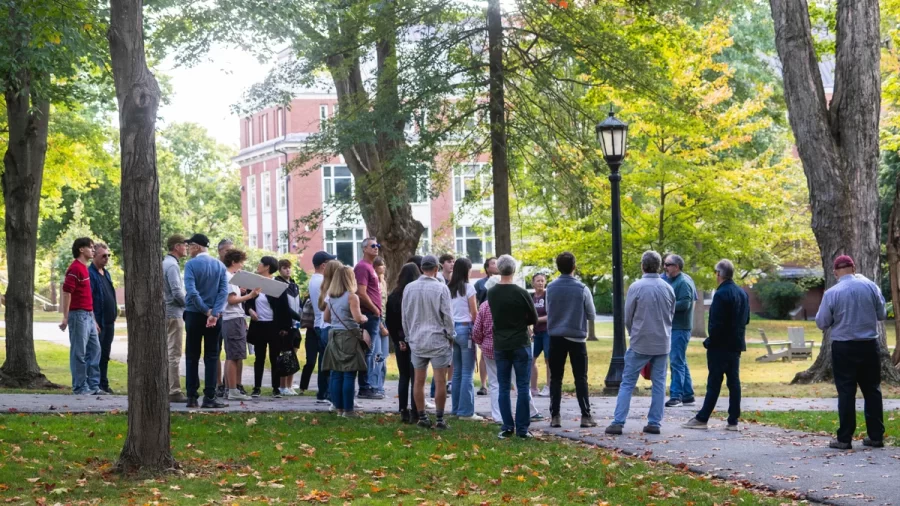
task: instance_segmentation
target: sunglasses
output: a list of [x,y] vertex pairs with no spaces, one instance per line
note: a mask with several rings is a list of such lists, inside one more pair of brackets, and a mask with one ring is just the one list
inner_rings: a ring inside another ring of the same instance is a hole
[[101,258],[110,258],[111,254],[103,254],[105,255],[101,255]]
[[665,267],[676,266],[676,264],[672,263],[665,263],[664,265]]
[[382,245],[378,243],[372,243],[374,244],[370,244],[369,247],[377,249],[381,249],[382,247]]

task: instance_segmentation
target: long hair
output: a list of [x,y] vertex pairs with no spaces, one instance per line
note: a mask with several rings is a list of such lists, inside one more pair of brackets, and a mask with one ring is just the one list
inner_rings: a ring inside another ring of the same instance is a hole
[[392,294],[397,293],[402,294],[406,286],[415,281],[420,277],[421,272],[416,264],[412,262],[404,264],[399,273],[397,283],[392,293]]
[[336,273],[332,279],[328,289],[328,296],[331,298],[337,298],[343,296],[346,292],[355,293],[357,289],[355,274],[352,267],[346,266],[338,273]]
[[335,275],[344,265],[338,260],[331,260],[326,263],[323,275],[323,281],[320,290],[319,297],[317,303],[320,310],[324,311],[326,307],[324,299],[329,289],[330,284]]
[[466,293],[466,285],[469,281],[469,272],[472,266],[471,261],[467,258],[461,257],[456,260],[454,264],[450,280],[448,286],[451,294],[451,298],[461,297],[465,297]]

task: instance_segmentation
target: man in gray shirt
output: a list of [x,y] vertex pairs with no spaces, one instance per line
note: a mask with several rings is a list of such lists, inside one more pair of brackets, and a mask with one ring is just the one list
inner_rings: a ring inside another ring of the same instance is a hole
[[177,233],[167,240],[167,248],[169,252],[163,260],[164,296],[166,318],[168,361],[169,396],[170,402],[186,402],[187,400],[181,389],[179,370],[179,365],[182,353],[183,333],[183,318],[186,294],[178,260],[187,255],[187,243],[185,237]]
[[625,307],[625,324],[630,336],[630,345],[626,353],[623,376],[619,390],[613,423],[606,428],[606,434],[621,435],[629,411],[632,394],[641,370],[649,363],[651,368],[652,396],[647,425],[643,429],[644,433],[659,434],[664,407],[667,360],[670,351],[672,325],[675,309],[675,295],[671,286],[659,276],[661,257],[656,251],[648,251],[643,254],[641,262],[643,277],[629,287]]
[[837,283],[826,291],[816,317],[816,324],[820,329],[829,333],[831,338],[833,373],[838,396],[839,425],[836,438],[830,444],[830,448],[851,450],[856,427],[855,395],[858,385],[865,399],[864,411],[868,436],[863,442],[864,446],[883,447],[884,430],[882,396],[880,388],[881,372],[878,322],[886,319],[885,303],[879,287],[873,282],[861,275],[857,275],[853,259],[847,255],[841,255],[834,260],[833,269]]

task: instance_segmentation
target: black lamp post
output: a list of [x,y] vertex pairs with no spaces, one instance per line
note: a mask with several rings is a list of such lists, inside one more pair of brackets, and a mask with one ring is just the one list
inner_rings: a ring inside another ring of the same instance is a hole
[[596,126],[596,133],[606,161],[610,169],[609,179],[611,183],[613,291],[614,335],[613,351],[609,369],[605,381],[604,393],[611,395],[617,394],[623,377],[625,348],[624,307],[624,289],[623,285],[620,186],[621,176],[619,172],[620,165],[624,160],[626,152],[627,125],[614,117],[614,113],[611,109],[608,117]]

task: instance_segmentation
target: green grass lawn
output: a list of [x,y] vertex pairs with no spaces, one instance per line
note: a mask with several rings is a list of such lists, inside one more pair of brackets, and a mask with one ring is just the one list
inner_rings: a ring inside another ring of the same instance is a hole
[[[744,413],[742,419],[749,422],[759,423],[807,432],[813,432],[834,435],[838,427],[838,412],[808,411],[775,412],[771,411],[756,411],[751,413]],[[900,446],[900,410],[884,412],[885,436],[885,444],[895,446]],[[865,418],[860,409],[857,413],[857,423],[856,438],[862,440],[866,435]]]
[[[40,340],[35,342],[35,351],[39,365],[49,380],[61,386],[63,390],[50,390],[26,391],[30,393],[71,393],[71,375],[69,367],[69,347]],[[108,376],[111,388],[118,393],[123,393],[127,391],[127,368],[125,364],[111,360],[108,367]],[[5,340],[0,342],[0,362],[4,361],[6,355]],[[24,393],[27,392],[7,389],[0,389],[0,393]]]
[[661,465],[553,437],[542,440],[497,440],[495,425],[454,421],[447,432],[435,432],[399,424],[396,416],[369,416],[361,420],[339,419],[329,414],[177,415],[171,418],[172,444],[180,470],[157,479],[131,479],[114,474],[113,467],[127,430],[125,415],[54,415],[10,416],[0,419],[0,500],[14,504],[45,504],[85,501],[119,504],[171,503],[186,504],[306,503],[407,504],[641,504],[702,505],[742,503],[768,505],[791,503],[788,499],[755,494],[730,483],[719,482]]

